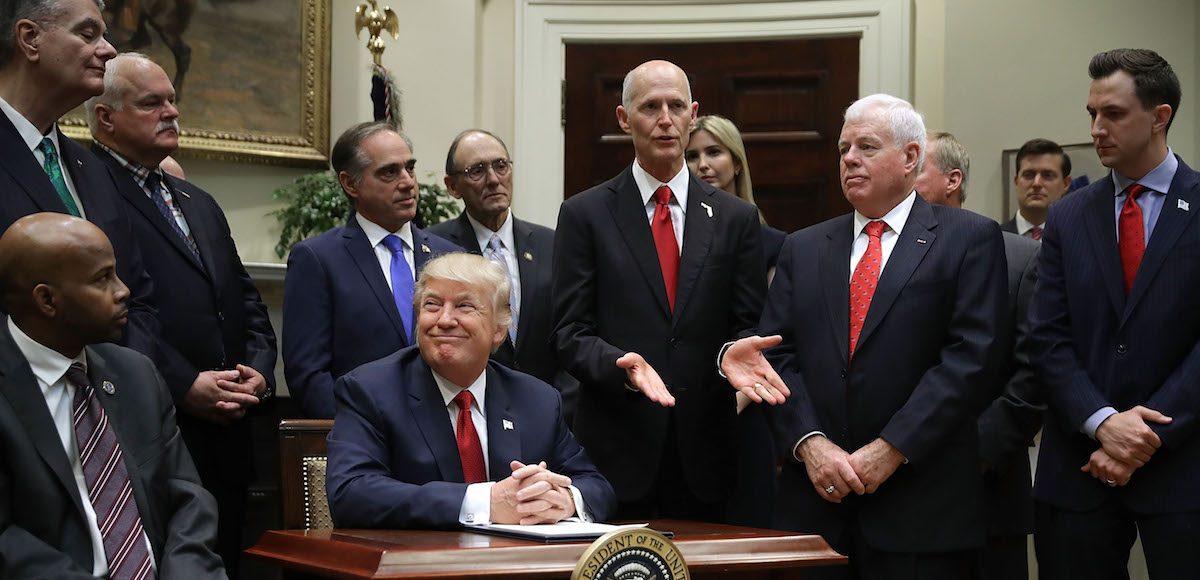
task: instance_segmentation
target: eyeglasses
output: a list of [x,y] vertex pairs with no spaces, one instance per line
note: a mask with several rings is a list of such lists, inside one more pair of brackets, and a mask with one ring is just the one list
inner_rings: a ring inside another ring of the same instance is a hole
[[467,167],[460,171],[454,172],[451,175],[465,175],[470,181],[479,181],[485,178],[489,167],[495,172],[498,177],[503,177],[508,175],[512,169],[513,161],[501,158],[490,162],[481,162]]

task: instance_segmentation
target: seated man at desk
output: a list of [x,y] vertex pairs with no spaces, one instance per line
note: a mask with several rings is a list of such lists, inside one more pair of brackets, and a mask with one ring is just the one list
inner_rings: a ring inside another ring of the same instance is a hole
[[509,280],[500,266],[478,255],[454,253],[431,260],[421,272],[413,295],[417,310],[417,345],[364,365],[341,377],[334,389],[336,404],[335,425],[329,437],[327,490],[332,517],[337,527],[380,528],[454,528],[461,524],[503,523],[538,524],[578,517],[586,521],[602,521],[612,513],[616,499],[611,485],[597,470],[564,423],[561,397],[554,388],[531,376],[489,362],[489,356],[505,339],[510,322]]

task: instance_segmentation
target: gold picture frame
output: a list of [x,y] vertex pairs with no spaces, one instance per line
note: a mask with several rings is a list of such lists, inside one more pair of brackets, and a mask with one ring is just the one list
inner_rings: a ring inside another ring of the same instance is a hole
[[[226,0],[221,2],[199,3],[189,30],[182,33],[191,50],[191,64],[181,82],[176,77],[180,114],[180,154],[185,157],[231,162],[323,168],[328,164],[330,91],[330,28],[332,0]],[[151,44],[139,49],[160,64],[173,79],[177,61],[156,29],[143,25]],[[73,138],[90,140],[82,106],[59,120],[63,132]],[[115,24],[137,25],[137,14],[104,14],[113,33]]]

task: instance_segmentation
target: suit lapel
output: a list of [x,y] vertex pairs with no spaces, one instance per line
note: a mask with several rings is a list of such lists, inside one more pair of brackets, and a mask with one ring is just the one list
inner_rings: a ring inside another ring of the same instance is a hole
[[653,291],[653,295],[664,315],[670,317],[670,309],[660,266],[646,211],[630,167],[626,169],[610,189],[609,207],[620,234],[645,281]]
[[1085,213],[1085,226],[1088,230],[1088,239],[1097,241],[1091,244],[1100,273],[1105,292],[1108,296],[1115,313],[1119,314],[1124,310],[1126,299],[1124,290],[1123,273],[1117,246],[1114,197],[1115,192],[1110,174],[1102,179],[1101,185],[1092,192],[1094,198],[1087,201],[1088,209]]
[[499,481],[511,475],[509,464],[513,459],[522,459],[519,431],[520,424],[513,412],[510,400],[491,365],[485,370],[487,383],[485,407],[488,436],[489,480]]
[[473,254],[482,254],[482,250],[478,243],[477,237],[465,211],[455,221],[456,226],[454,235],[458,238],[454,240],[458,245]]
[[844,365],[848,356],[849,310],[849,262],[853,239],[853,214],[850,214],[832,224],[833,230],[827,234],[827,239],[820,249],[819,276],[822,281],[823,293],[834,337]]
[[345,248],[349,254],[379,303],[382,309],[387,315],[397,333],[401,338],[404,344],[409,344],[407,332],[404,328],[392,293],[383,274],[379,261],[364,232],[352,214],[343,230],[342,235]]
[[1197,190],[1197,175],[1180,160],[1178,168],[1154,228],[1123,313],[1122,322],[1128,317],[1147,290],[1186,227],[1193,221],[1193,213],[1181,209],[1181,205],[1191,206],[1200,202],[1200,194]]
[[863,346],[886,315],[914,272],[935,242],[937,222],[929,205],[917,196],[911,209],[910,214],[881,274],[860,334],[856,351]]
[[[179,209],[189,227],[190,234],[197,247],[201,262],[197,262],[190,249],[184,248],[184,252],[190,260],[192,264],[197,266],[207,276],[214,278],[218,274],[212,262],[212,255],[213,241],[209,234],[209,229],[203,226],[200,211],[194,199],[179,187],[180,182],[174,178],[164,173],[163,183],[169,190],[175,204]],[[172,230],[172,236],[180,241],[180,246],[185,246],[185,242]]]
[[720,217],[718,200],[711,188],[703,186],[689,174],[689,190],[683,240],[678,277],[678,284],[673,321],[677,322],[684,311],[693,290],[708,257],[716,220]]
[[[535,281],[540,259],[548,259],[539,255],[532,243],[533,230],[526,223],[515,219],[510,212],[509,217],[514,220],[513,224],[514,242],[514,258],[517,263],[519,277],[521,285],[521,304],[526,307],[538,308],[542,297],[538,295],[537,288]],[[518,326],[516,334],[518,343],[524,345],[523,339],[533,318],[532,316],[520,316],[518,322]]]
[[9,173],[13,180],[35,204],[42,211],[66,213],[67,210],[42,167],[38,165],[36,158],[28,148],[15,127],[6,115],[0,114],[0,158],[5,161],[0,164],[0,168]]
[[448,414],[446,405],[429,368],[415,351],[410,354],[416,358],[409,368],[409,382],[408,388],[411,411],[422,434],[434,457],[444,481],[463,482],[464,476],[452,425]]
[[6,317],[0,317],[0,379],[0,396],[6,398],[28,434],[29,438],[44,462],[62,486],[62,490],[76,507],[76,513],[83,513],[76,484],[69,461],[39,385],[26,360],[14,342],[8,330]]

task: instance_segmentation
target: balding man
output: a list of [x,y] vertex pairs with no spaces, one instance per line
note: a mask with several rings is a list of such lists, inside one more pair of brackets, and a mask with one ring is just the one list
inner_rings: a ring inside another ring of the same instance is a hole
[[83,147],[60,133],[55,122],[90,97],[102,92],[105,63],[117,54],[106,38],[99,0],[8,0],[0,4],[0,113],[0,202],[0,233],[21,216],[39,212],[56,212],[84,217],[103,229],[114,247],[120,276],[131,286],[130,321],[124,336],[124,344],[155,358],[159,329],[151,296],[152,288],[126,212],[119,199],[114,182],[103,165]]
[[620,503],[617,518],[678,517],[720,522],[734,463],[735,397],[711,366],[720,346],[753,326],[762,308],[766,276],[756,208],[690,175],[683,157],[697,110],[685,72],[668,61],[649,61],[632,70],[625,79],[616,121],[632,138],[637,160],[617,177],[565,200],[560,210],[555,245],[554,289],[555,337],[560,360],[581,383],[575,426],[576,435],[614,486]]
[[264,303],[242,263],[222,209],[208,193],[189,182],[166,175],[159,164],[179,145],[179,126],[173,85],[161,67],[137,53],[124,53],[107,64],[104,93],[86,102],[88,120],[94,140],[93,153],[109,167],[129,212],[148,271],[159,282],[154,295],[164,340],[159,346],[166,363],[158,366],[180,409],[179,426],[206,488],[217,498],[220,510],[218,547],[230,576],[237,578],[248,489],[255,472],[251,424],[244,416],[273,392],[276,340]]
[[211,551],[216,532],[216,504],[202,486],[176,427],[173,400],[151,361],[129,349],[105,343],[119,337],[128,317],[126,288],[117,275],[112,248],[102,231],[87,221],[61,214],[41,213],[18,219],[0,239],[0,279],[9,316],[0,327],[0,455],[0,578],[225,578],[220,559]]

